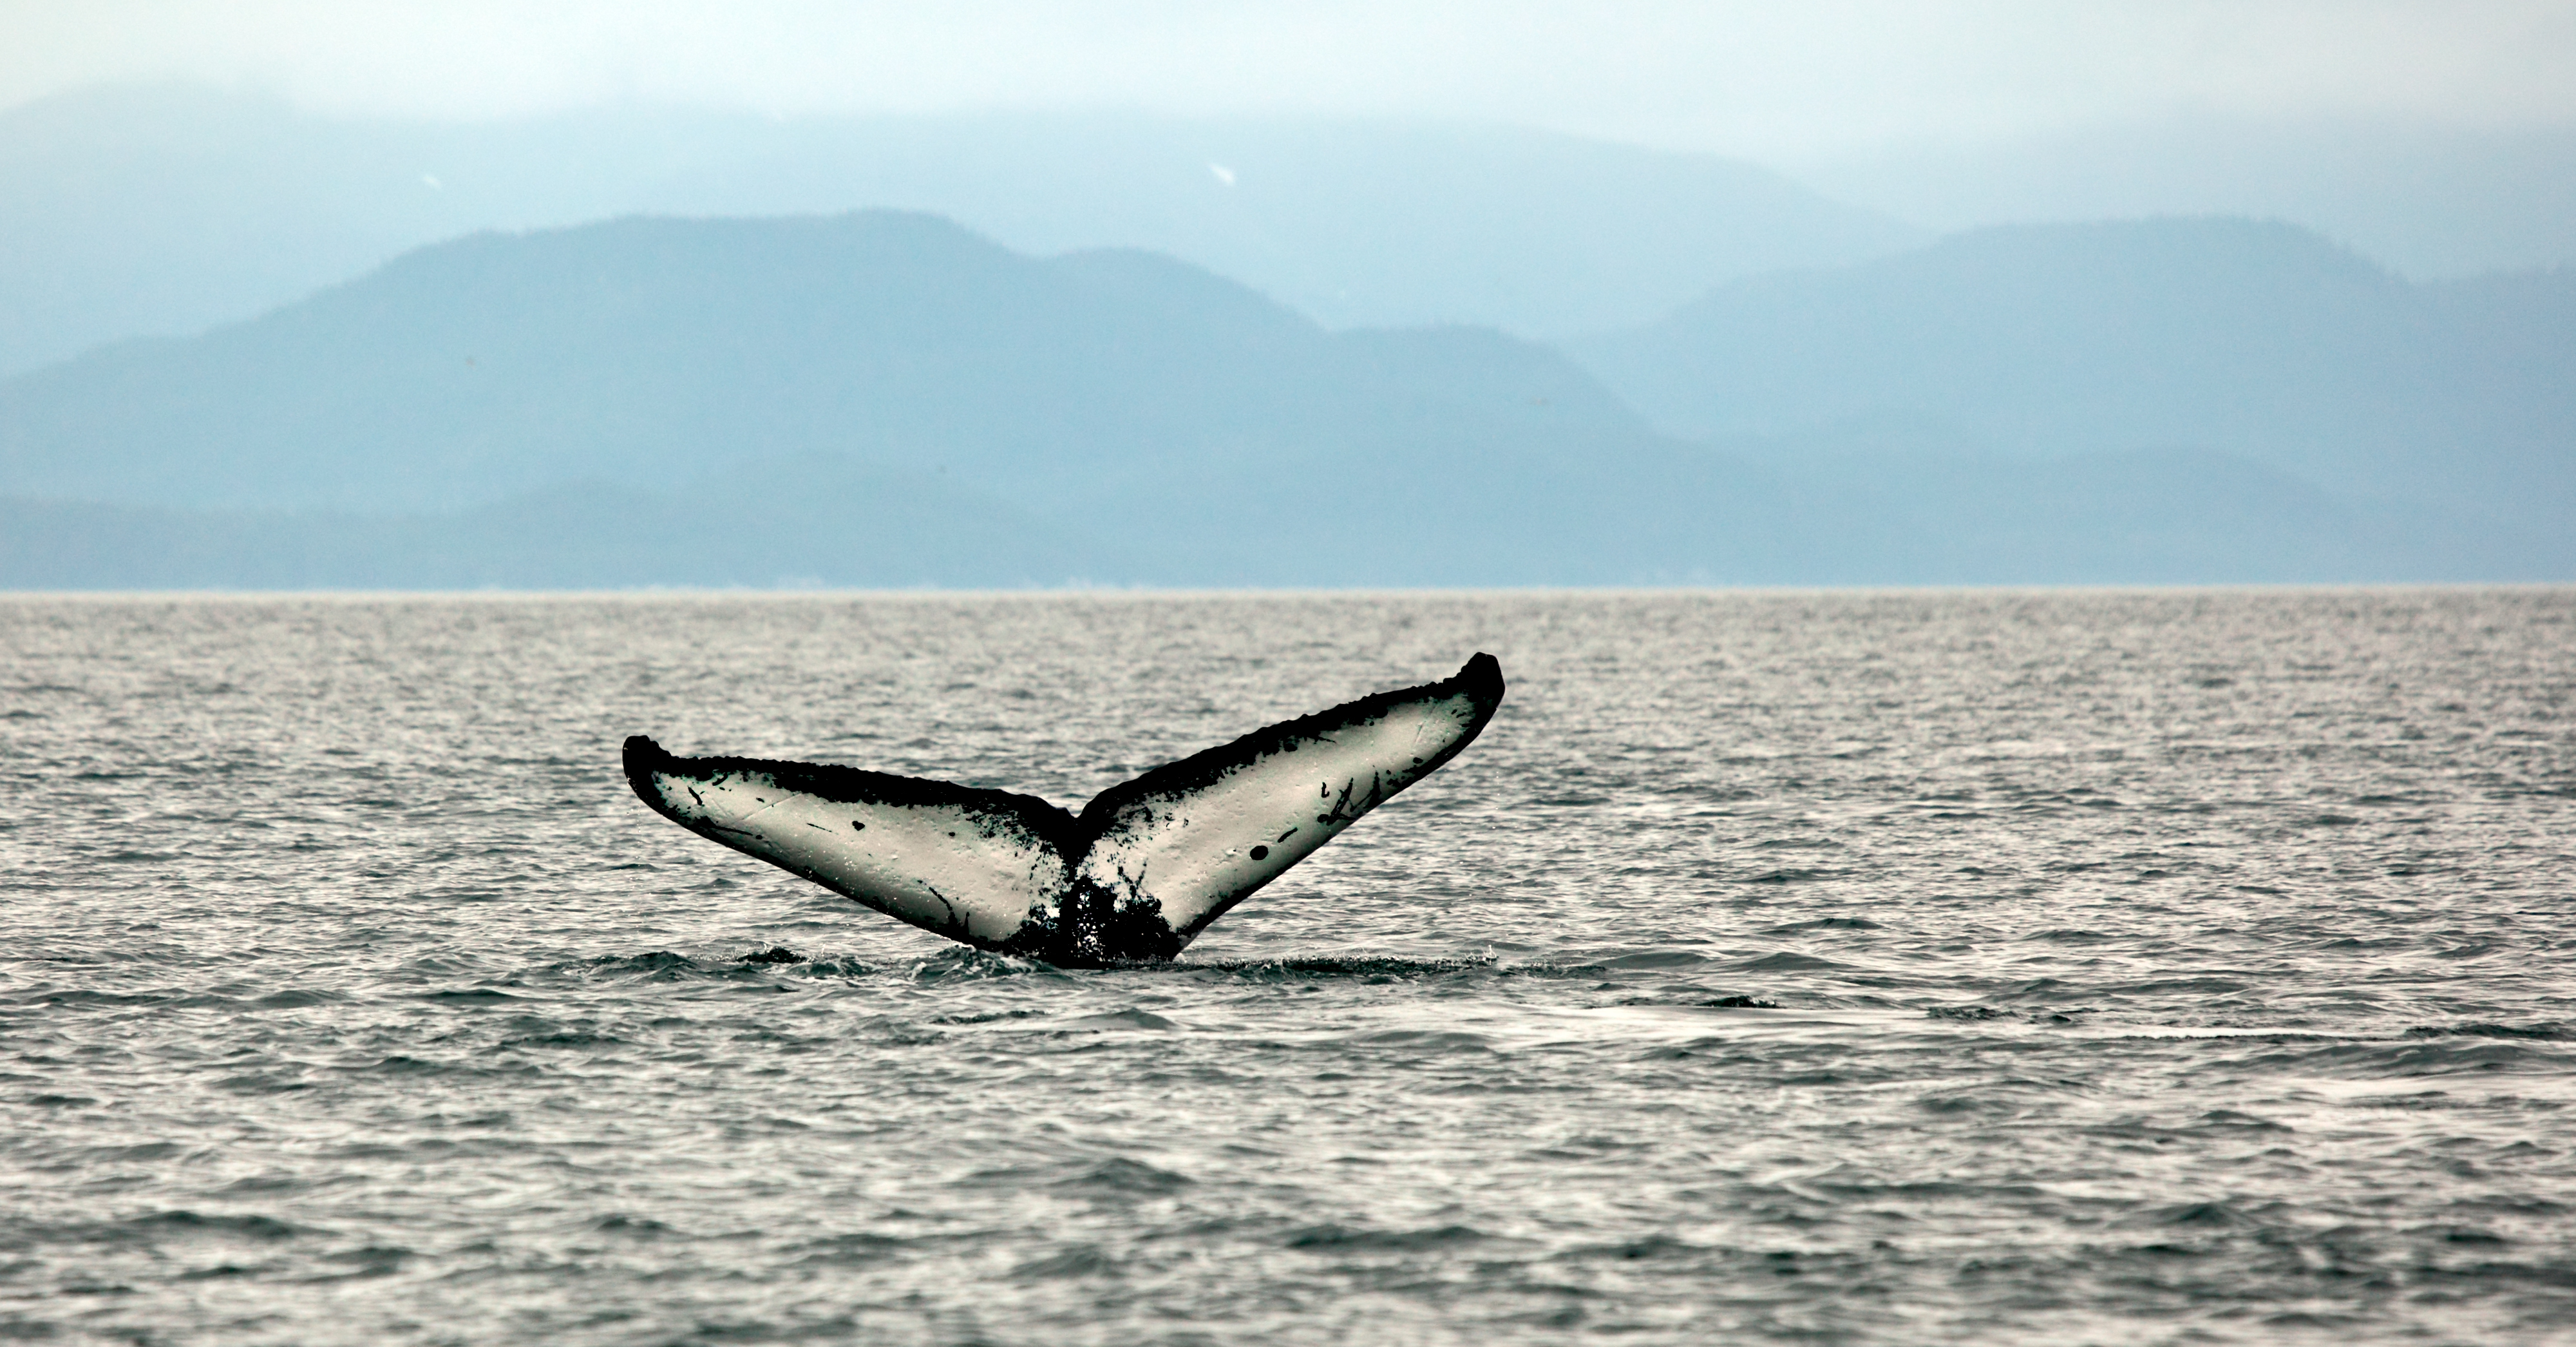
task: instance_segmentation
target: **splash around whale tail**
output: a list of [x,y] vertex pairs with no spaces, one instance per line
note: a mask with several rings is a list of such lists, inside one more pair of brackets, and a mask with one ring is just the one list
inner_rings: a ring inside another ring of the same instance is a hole
[[698,834],[780,866],[890,916],[978,947],[1076,966],[1173,957],[1213,921],[1390,797],[1443,765],[1475,739],[1494,714],[1506,690],[1497,660],[1480,652],[1448,680],[1381,693],[1261,729],[1112,787],[1075,815],[1035,797],[839,766],[733,757],[676,757],[642,734],[625,741],[624,768],[636,795],[659,813]]

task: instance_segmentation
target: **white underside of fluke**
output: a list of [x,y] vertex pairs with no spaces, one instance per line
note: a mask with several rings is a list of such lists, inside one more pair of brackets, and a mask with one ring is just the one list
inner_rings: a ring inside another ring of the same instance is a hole
[[983,815],[963,805],[840,801],[783,786],[775,774],[756,769],[699,771],[656,770],[651,778],[670,814],[718,841],[796,872],[912,924],[969,943],[1002,943],[1018,932],[1031,907],[1063,882],[1065,862],[1054,847],[1026,834],[993,835]]
[[1081,874],[1111,891],[1152,896],[1175,931],[1195,930],[1341,833],[1351,823],[1429,772],[1483,724],[1471,698],[1461,695],[1391,707],[1379,718],[1344,724],[1326,732],[1282,738],[1210,783],[1167,794],[1146,793],[1117,807],[1081,861]]
[[1169,957],[1218,916],[1464,748],[1488,722],[1504,691],[1497,663],[1481,654],[1450,680],[1371,697],[1270,727],[1113,787],[1076,817],[1032,797],[830,766],[736,758],[674,758],[640,735],[627,744],[628,777],[647,804],[693,831],[793,871],[894,917],[967,943],[1077,961]]

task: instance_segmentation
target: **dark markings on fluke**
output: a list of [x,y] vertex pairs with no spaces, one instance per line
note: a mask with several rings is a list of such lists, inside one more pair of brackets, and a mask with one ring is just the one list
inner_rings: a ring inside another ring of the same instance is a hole
[[1505,695],[1498,660],[1479,652],[1451,679],[1374,695],[1262,729],[1113,786],[1076,815],[1031,796],[838,766],[729,757],[678,758],[642,734],[625,740],[624,767],[635,793],[656,811],[694,832],[787,869],[885,914],[980,948],[1076,967],[1173,958],[1210,923],[1399,791],[1446,763],[1477,737]]

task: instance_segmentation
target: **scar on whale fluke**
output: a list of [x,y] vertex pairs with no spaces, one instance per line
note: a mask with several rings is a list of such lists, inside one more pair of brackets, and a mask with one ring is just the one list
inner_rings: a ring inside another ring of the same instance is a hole
[[1265,728],[1111,787],[1074,814],[1031,796],[831,765],[725,757],[679,758],[641,734],[625,740],[624,767],[635,793],[658,812],[694,832],[789,870],[885,914],[980,948],[1074,966],[1172,958],[1209,924],[1388,798],[1443,765],[1478,737],[1506,690],[1497,660],[1480,652],[1448,680],[1374,695]]

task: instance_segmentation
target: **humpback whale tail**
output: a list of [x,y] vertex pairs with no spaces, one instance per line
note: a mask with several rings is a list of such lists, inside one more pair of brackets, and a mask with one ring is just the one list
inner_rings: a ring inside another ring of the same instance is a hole
[[635,793],[656,811],[694,832],[780,866],[890,916],[978,947],[1072,966],[1171,958],[1221,915],[1390,797],[1447,762],[1476,738],[1503,699],[1499,662],[1480,652],[1448,680],[1374,695],[1262,729],[1111,787],[1075,815],[1035,797],[838,766],[729,757],[677,758],[642,734],[625,741],[624,768]]

